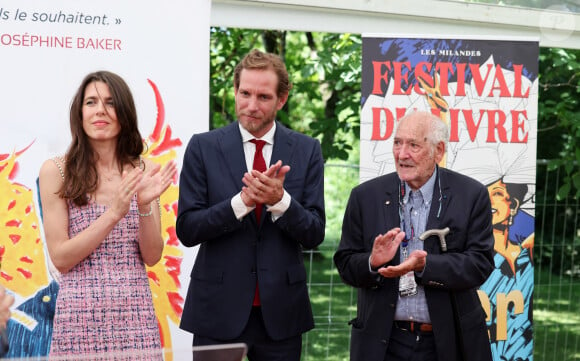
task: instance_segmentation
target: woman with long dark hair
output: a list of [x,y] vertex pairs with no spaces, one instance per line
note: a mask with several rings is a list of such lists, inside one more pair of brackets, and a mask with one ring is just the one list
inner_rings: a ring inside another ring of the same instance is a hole
[[177,171],[174,161],[162,167],[141,157],[144,147],[138,128],[136,108],[129,88],[123,79],[111,72],[101,71],[86,75],[72,101],[70,112],[70,125],[72,141],[65,155],[44,161],[40,171],[39,184],[47,246],[52,262],[61,274],[59,280],[60,286],[56,307],[50,355],[75,355],[132,350],[160,350],[161,343],[145,266],[156,264],[162,256],[163,244],[158,198],[169,186]]

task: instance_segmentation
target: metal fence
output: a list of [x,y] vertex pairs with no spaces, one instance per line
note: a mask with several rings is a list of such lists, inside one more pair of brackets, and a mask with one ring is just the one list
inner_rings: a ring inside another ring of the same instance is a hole
[[[534,354],[529,360],[551,361],[580,360],[580,263],[578,259],[580,248],[580,201],[570,196],[559,201],[556,195],[566,173],[560,168],[549,170],[547,160],[538,160],[536,184],[530,185],[525,210],[535,217],[533,258],[534,270],[533,322]],[[305,261],[309,274],[309,285],[316,324],[316,328],[305,335],[302,360],[348,360],[350,329],[347,322],[356,315],[356,291],[342,283],[332,261],[332,257],[339,241],[343,214],[351,188],[358,184],[358,166],[350,164],[327,164],[325,170],[325,194],[327,217],[327,228],[325,241],[318,249],[305,252]]]

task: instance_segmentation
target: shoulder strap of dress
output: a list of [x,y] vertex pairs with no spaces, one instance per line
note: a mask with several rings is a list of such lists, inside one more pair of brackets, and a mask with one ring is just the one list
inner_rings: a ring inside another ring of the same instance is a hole
[[57,165],[61,176],[64,182],[64,175],[63,166],[65,161],[64,158],[65,157],[59,156],[55,157],[50,159]]

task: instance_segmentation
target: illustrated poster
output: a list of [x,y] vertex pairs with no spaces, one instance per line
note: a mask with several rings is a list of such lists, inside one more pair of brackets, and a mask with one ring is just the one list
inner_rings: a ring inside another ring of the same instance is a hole
[[485,311],[494,360],[531,360],[533,356],[532,309],[533,280],[533,261],[537,124],[538,112],[538,71],[539,41],[531,39],[437,38],[433,37],[415,38],[370,34],[363,36],[360,182],[395,171],[392,144],[397,120],[412,109],[431,111],[449,126],[450,136],[447,152],[440,165],[475,178],[488,188],[493,216],[493,230],[495,242],[495,269],[478,292]]
[[[191,135],[208,129],[209,59],[199,54],[209,54],[209,32],[210,0],[162,2],[147,0],[137,2],[105,0],[97,2],[62,0],[52,2],[4,0],[0,2],[0,101],[2,108],[0,121],[0,283],[15,295],[16,300],[8,326],[10,349],[8,357],[30,357],[47,355],[50,344],[55,302],[58,295],[58,273],[51,269],[44,239],[37,184],[38,172],[43,161],[64,154],[70,142],[69,109],[73,96],[85,75],[96,70],[109,70],[121,76],[129,86],[136,102],[140,132],[148,146],[145,157],[162,164],[174,159],[180,168],[185,146]],[[162,214],[162,229],[165,245],[161,262],[147,270],[163,346],[171,350],[191,349],[192,335],[179,329],[179,322],[196,250],[182,247],[175,235],[178,184],[177,178],[161,198]]]

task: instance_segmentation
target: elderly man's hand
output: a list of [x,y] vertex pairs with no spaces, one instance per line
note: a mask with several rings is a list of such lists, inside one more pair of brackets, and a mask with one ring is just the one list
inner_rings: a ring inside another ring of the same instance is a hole
[[390,266],[378,269],[378,272],[384,277],[391,278],[395,277],[399,277],[407,273],[413,271],[420,272],[425,268],[427,252],[421,250],[413,251],[405,261],[396,266]]
[[404,240],[405,234],[397,227],[390,230],[384,234],[380,234],[375,237],[370,258],[370,264],[373,269],[375,269],[391,261],[399,248],[400,243]]

